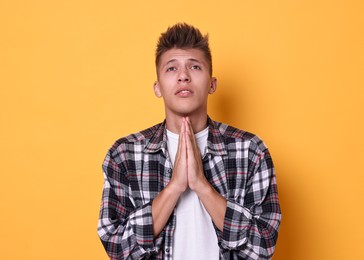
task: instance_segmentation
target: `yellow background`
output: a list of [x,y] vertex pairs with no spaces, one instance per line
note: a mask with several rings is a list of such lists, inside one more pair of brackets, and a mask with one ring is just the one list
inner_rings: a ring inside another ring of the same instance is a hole
[[89,0],[39,1],[1,0],[0,5],[0,88],[1,137],[0,150],[1,195],[0,220],[1,225],[0,248],[0,260],[25,259],[108,259],[96,234],[97,221],[103,181],[101,163],[108,149],[117,138],[150,126],[164,119],[163,101],[154,97],[152,85],[156,77],[154,67],[154,49],[159,34],[172,24],[182,21],[190,23],[209,33],[214,63],[214,74],[219,80],[218,90],[210,99],[209,114],[215,119],[258,134],[270,148],[276,166],[283,217],[275,259],[283,260],[318,259],[364,259],[363,244],[363,185],[364,143],[363,132],[364,6],[361,0],[270,1],[266,0],[202,1],[103,1]]

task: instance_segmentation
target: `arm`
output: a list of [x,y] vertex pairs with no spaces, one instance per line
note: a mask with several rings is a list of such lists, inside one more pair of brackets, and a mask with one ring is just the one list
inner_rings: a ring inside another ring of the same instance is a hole
[[[105,175],[105,181],[102,200],[98,230],[99,235],[107,252],[111,259],[138,259],[159,251],[162,241],[162,237],[161,232],[164,228],[180,196],[187,189],[187,162],[186,145],[183,136],[180,140],[177,153],[171,181],[157,196],[154,200],[139,208],[135,208],[135,205],[128,180],[124,174],[127,169],[119,169],[124,165],[116,163],[110,150],[103,163],[103,168]],[[181,127],[181,133],[185,129]]]
[[125,169],[121,169],[122,165],[118,165],[115,161],[110,150],[103,163],[103,169],[105,176],[103,193],[98,226],[98,233],[107,253],[112,260],[123,259],[139,259],[154,253],[158,252],[162,242],[162,238],[160,237],[154,240],[152,220],[152,211],[151,202],[139,208],[136,208],[131,192],[128,180],[124,174]]
[[[249,164],[248,177],[243,195],[238,191],[236,197],[227,200],[216,191],[206,179],[203,173],[201,158],[196,142],[192,134],[192,128],[190,124],[187,133],[188,169],[189,184],[190,188],[196,192],[217,228],[222,232],[219,238],[222,248],[226,251],[234,251],[234,253],[244,259],[270,259],[274,253],[281,216],[280,208],[278,198],[276,180],[273,164],[269,152],[260,139],[257,145],[255,142],[249,150],[254,151],[249,157]],[[237,185],[236,190],[243,188]]]
[[227,202],[225,198],[218,193],[211,185],[207,180],[204,175],[200,152],[193,133],[192,125],[189,118],[188,118],[182,122],[185,126],[186,130],[184,134],[186,140],[188,171],[188,183],[191,190],[195,191],[211,218],[214,223],[221,232],[223,230],[224,220]]
[[186,141],[184,135],[185,128],[183,124],[180,131],[180,137],[177,150],[175,164],[172,175],[172,179],[168,184],[158,195],[154,200],[152,206],[153,227],[154,235],[157,236],[162,230],[165,226],[177,203],[180,196],[186,189],[188,184],[187,181],[187,160]]
[[279,203],[277,189],[275,173],[270,155],[266,147],[262,152],[255,150],[255,154],[251,156],[250,168],[248,171],[248,176],[244,197],[240,198],[236,197],[227,201],[227,205],[224,223],[224,228],[221,237],[221,245],[224,249],[233,250],[241,257],[245,259],[271,259],[275,249],[281,217],[281,213]]

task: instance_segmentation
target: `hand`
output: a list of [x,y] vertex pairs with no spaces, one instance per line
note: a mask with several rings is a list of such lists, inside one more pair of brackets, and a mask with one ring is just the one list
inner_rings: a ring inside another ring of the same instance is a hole
[[182,193],[189,187],[191,190],[198,191],[210,186],[204,175],[202,163],[201,154],[196,141],[190,119],[188,118],[182,118],[182,122],[180,132],[180,136],[177,150],[175,163],[171,181],[169,185],[173,187],[173,190],[179,193]]
[[187,152],[187,165],[188,181],[188,185],[190,189],[196,191],[200,190],[204,187],[210,186],[204,175],[203,167],[202,163],[201,154],[196,141],[190,119],[186,117],[183,122],[185,125],[185,136]]
[[[205,178],[203,168],[201,155],[195,138],[191,123],[189,118],[183,118],[180,131],[180,136],[172,178],[170,182],[167,186],[171,188],[166,193],[166,188],[161,192],[153,202],[153,220],[155,224],[158,223],[154,229],[154,234],[159,234],[167,221],[177,202],[179,197],[188,187],[196,193],[211,217],[211,218],[220,231],[223,231],[224,219],[227,204],[226,199],[215,190]],[[164,212],[162,221],[158,221],[159,215]]]
[[201,156],[193,131],[191,123],[189,118],[186,118],[185,122],[186,126],[186,140],[187,154],[188,176],[188,185],[191,190],[195,191],[213,221],[220,231],[223,231],[226,208],[227,203],[225,198],[216,191],[207,180],[204,174]]
[[173,171],[171,180],[168,184],[158,195],[153,201],[152,204],[153,231],[155,237],[158,236],[165,226],[168,220],[176,205],[181,194],[186,190],[188,186],[187,173],[187,149],[185,137],[185,124],[182,124],[180,131],[180,136],[176,156],[175,163]]
[[178,201],[179,197],[188,187],[196,193],[202,202],[214,223],[222,232],[223,228],[226,206],[226,200],[209,184],[204,175],[200,151],[199,150],[196,142],[191,123],[189,118],[183,118],[180,131],[180,136],[177,150],[175,163],[171,180],[167,186],[163,189],[153,201],[152,206],[153,228],[154,236],[157,237],[165,226]]
[[186,125],[184,122],[184,118],[181,125],[181,126],[178,145],[174,167],[170,184],[173,188],[172,190],[173,190],[179,193],[183,193],[187,188],[188,187],[187,162],[187,154],[186,133],[185,135],[186,129]]

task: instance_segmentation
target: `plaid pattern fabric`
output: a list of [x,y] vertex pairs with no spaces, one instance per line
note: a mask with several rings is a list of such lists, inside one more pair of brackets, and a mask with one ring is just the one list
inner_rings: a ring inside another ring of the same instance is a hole
[[[153,238],[153,226],[151,204],[153,200],[171,179],[172,165],[167,150],[167,136],[164,122],[138,133],[119,139],[109,150],[103,163],[103,170],[105,178],[98,228],[98,233],[110,259],[172,259],[173,232],[176,224],[174,212],[164,229],[157,238]],[[206,177],[211,184],[227,201],[227,208],[222,232],[215,227],[220,249],[220,259],[270,259],[274,253],[281,217],[274,167],[269,151],[261,140],[253,134],[213,121],[208,119],[209,131],[207,149],[202,161]]]

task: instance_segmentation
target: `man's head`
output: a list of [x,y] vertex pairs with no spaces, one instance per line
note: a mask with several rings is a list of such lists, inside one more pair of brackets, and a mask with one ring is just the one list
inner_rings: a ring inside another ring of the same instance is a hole
[[185,23],[180,23],[168,28],[166,32],[162,33],[159,39],[157,44],[156,55],[156,63],[157,75],[159,75],[159,69],[161,56],[166,52],[171,49],[197,49],[202,51],[209,65],[209,72],[212,77],[212,58],[208,40],[208,35],[203,36],[200,31],[196,28],[192,26]]
[[166,32],[162,34],[159,40],[156,53],[157,80],[154,84],[154,92],[157,97],[163,97],[167,119],[184,116],[199,118],[204,118],[207,114],[207,105],[208,95],[216,92],[217,82],[216,77],[212,77],[211,54],[208,44],[208,37],[202,35],[198,29],[186,24],[178,24],[169,28]]

